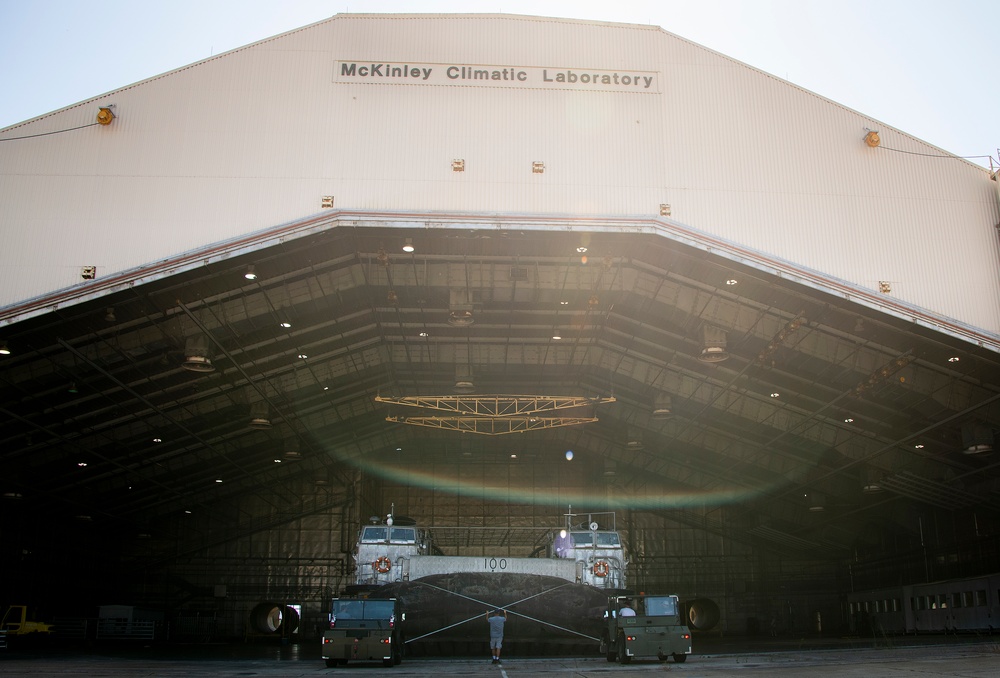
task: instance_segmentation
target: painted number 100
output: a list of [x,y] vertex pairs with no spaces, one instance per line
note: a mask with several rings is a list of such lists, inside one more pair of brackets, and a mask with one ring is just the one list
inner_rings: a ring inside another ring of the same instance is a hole
[[506,559],[502,558],[499,559],[495,558],[484,559],[484,568],[489,571],[504,570],[506,569],[507,563]]

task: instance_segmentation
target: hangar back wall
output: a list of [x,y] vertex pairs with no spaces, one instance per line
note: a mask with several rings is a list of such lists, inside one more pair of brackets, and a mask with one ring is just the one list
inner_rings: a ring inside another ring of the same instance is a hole
[[[96,265],[98,278],[315,214],[330,196],[334,208],[410,212],[414,223],[432,223],[435,214],[656,215],[667,209],[675,222],[873,292],[887,282],[891,299],[1000,338],[1000,246],[996,181],[984,170],[847,108],[654,27],[501,15],[339,15],[325,21],[241,48],[1,131],[0,138],[18,138],[0,145],[0,225],[6,237],[0,272],[0,306],[81,284],[81,268]],[[112,106],[117,117],[109,126],[93,124],[99,106]],[[867,130],[879,131],[879,148],[863,142]]]

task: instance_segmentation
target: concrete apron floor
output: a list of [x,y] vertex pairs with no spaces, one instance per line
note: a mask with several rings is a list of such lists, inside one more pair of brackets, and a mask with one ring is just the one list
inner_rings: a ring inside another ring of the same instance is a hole
[[269,646],[180,646],[139,648],[36,651],[0,651],[0,676],[41,678],[71,676],[113,678],[153,677],[174,678],[227,678],[231,676],[280,676],[284,677],[349,675],[440,676],[494,675],[499,678],[566,675],[576,678],[615,676],[625,677],[668,672],[675,676],[717,676],[741,674],[764,676],[788,676],[877,678],[909,674],[922,676],[961,676],[965,678],[992,678],[1000,673],[1000,642],[989,638],[957,640],[936,637],[916,644],[881,647],[783,647],[742,651],[726,642],[728,651],[691,655],[683,664],[636,659],[626,666],[608,662],[602,657],[527,658],[509,657],[500,665],[493,665],[489,658],[412,658],[388,670],[379,662],[353,662],[344,667],[327,669],[313,645]]

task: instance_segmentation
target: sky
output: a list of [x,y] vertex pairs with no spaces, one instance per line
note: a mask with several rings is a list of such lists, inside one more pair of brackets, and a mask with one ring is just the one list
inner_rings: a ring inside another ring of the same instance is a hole
[[615,0],[593,1],[441,0],[159,0],[0,0],[0,129],[253,42],[343,13],[497,13],[560,17],[653,25],[784,79],[984,167],[999,167],[1000,121],[1000,0]]

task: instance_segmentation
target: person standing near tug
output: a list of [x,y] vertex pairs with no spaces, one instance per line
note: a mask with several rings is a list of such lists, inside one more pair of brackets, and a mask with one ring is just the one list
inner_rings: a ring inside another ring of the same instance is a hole
[[507,614],[505,610],[499,608],[487,613],[487,619],[490,629],[490,646],[493,655],[492,664],[502,664],[500,657],[505,625],[507,618]]

